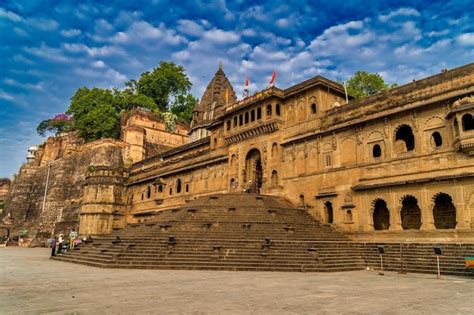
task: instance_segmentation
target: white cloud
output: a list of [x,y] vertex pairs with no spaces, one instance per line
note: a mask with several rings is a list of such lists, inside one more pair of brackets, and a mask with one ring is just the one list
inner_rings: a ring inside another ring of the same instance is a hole
[[40,58],[58,62],[69,62],[71,59],[63,55],[63,54],[62,50],[56,48],[50,47],[43,42],[42,42],[39,47],[24,47],[23,50],[28,53],[35,56]]
[[191,20],[184,19],[177,21],[178,25],[177,29],[182,33],[193,36],[199,37],[203,34],[205,30],[203,26]]
[[2,81],[5,83],[5,84],[16,87],[29,90],[31,89],[36,90],[43,90],[44,88],[44,84],[43,82],[39,82],[35,84],[27,83],[22,83],[15,80],[13,79],[7,78]]
[[68,29],[66,30],[61,30],[60,33],[63,37],[71,38],[74,37],[81,35],[81,30],[77,29]]
[[145,21],[140,21],[138,22],[133,22],[126,31],[117,33],[112,37],[111,41],[117,43],[122,44],[135,43],[146,44],[150,44],[150,40],[160,40],[160,44],[165,43],[171,45],[176,45],[187,42],[186,38],[176,34],[176,30],[168,29],[162,22],[158,28]]
[[457,37],[457,42],[464,46],[473,46],[474,44],[474,33],[465,33],[458,36]]
[[214,28],[204,33],[203,38],[207,40],[212,42],[221,44],[234,43],[238,41],[239,41],[240,37],[238,34],[232,31],[225,31],[220,29]]
[[15,100],[15,97],[12,95],[0,89],[0,99],[5,99],[3,100],[11,101]]
[[384,22],[386,22],[391,19],[395,17],[402,16],[412,16],[416,17],[420,16],[420,14],[416,9],[412,8],[401,8],[394,11],[391,11],[389,14],[385,15],[380,15],[379,17],[379,21]]
[[57,29],[59,24],[55,20],[43,18],[32,18],[27,20],[27,24],[37,29],[44,31],[52,31]]
[[85,53],[92,57],[97,57],[115,55],[125,55],[121,48],[110,46],[94,47],[90,47],[84,44],[70,43],[66,43],[61,46],[67,51],[73,53]]
[[0,18],[5,18],[11,21],[16,22],[20,22],[24,20],[22,17],[15,13],[10,11],[5,10],[4,8],[0,8]]
[[98,61],[94,61],[92,64],[92,67],[97,68],[105,68],[106,66],[106,64],[101,60],[96,60]]

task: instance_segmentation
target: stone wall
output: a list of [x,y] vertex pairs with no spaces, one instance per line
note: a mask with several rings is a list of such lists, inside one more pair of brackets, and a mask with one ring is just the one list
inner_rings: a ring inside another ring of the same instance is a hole
[[[56,155],[56,159],[44,165],[36,161],[35,165],[26,165],[22,166],[7,198],[5,210],[3,216],[10,214],[14,221],[13,235],[21,230],[27,230],[30,236],[36,236],[39,241],[58,233],[69,233],[70,229],[79,227],[79,214],[82,200],[86,171],[93,165],[110,165],[116,167],[123,167],[122,150],[124,146],[122,142],[111,140],[100,140],[78,147],[66,154],[66,146],[58,148],[56,141],[47,141],[44,148],[44,152],[51,152],[55,149],[63,154]],[[44,155],[39,155],[38,160],[44,160]],[[49,148],[50,144],[54,144],[54,148]],[[45,196],[46,182],[48,183]]]

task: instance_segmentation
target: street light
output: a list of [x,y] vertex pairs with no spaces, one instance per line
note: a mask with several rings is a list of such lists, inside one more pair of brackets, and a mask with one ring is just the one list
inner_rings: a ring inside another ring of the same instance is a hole
[[436,256],[437,260],[437,279],[440,279],[440,261],[439,259],[442,254],[442,248],[438,245],[434,246],[433,245],[433,250]]
[[383,266],[383,255],[385,252],[384,246],[382,245],[378,245],[377,247],[380,258],[380,270],[379,275],[384,275]]

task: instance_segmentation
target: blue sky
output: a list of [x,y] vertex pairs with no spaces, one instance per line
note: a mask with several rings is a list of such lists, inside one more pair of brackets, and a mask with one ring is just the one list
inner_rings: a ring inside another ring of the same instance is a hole
[[254,1],[111,1],[0,1],[0,177],[11,176],[25,159],[27,146],[44,141],[35,133],[38,123],[66,110],[70,96],[81,86],[123,87],[123,83],[156,66],[162,60],[171,60],[184,66],[193,84],[192,93],[199,98],[221,61],[238,95],[241,95],[246,74],[251,78],[251,92],[264,88],[275,67],[277,71],[276,85],[283,88],[318,74],[337,80],[345,80],[357,70],[365,70],[380,73],[388,83],[405,83],[474,61],[474,4],[473,0],[459,1],[310,1],[275,0],[258,3]]

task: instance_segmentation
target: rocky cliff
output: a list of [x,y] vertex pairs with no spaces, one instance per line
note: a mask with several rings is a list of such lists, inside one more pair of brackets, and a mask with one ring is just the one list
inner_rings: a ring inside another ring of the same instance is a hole
[[72,227],[78,229],[79,223],[79,215],[86,174],[91,167],[100,166],[123,167],[123,161],[122,154],[124,143],[120,141],[105,139],[82,145],[73,139],[59,138],[49,138],[45,143],[34,162],[21,167],[17,177],[13,183],[9,194],[6,199],[5,211],[1,214],[5,217],[9,214],[13,220],[14,226],[11,231],[11,235],[17,235],[20,231],[27,230],[30,237],[34,240],[32,244],[40,243],[54,234],[63,233],[68,233]]

